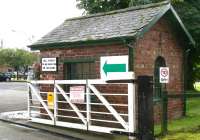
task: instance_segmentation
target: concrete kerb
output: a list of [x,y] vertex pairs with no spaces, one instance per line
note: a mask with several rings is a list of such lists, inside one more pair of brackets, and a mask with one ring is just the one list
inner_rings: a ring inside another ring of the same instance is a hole
[[26,113],[28,111],[14,111],[12,112],[6,112],[0,113],[0,121],[4,122],[21,126],[29,128],[38,130],[44,132],[49,133],[74,140],[113,140],[124,140],[128,137],[127,136],[115,135],[107,134],[103,133],[93,132],[82,130],[56,126],[48,125],[37,123],[32,122],[27,118]]
[[34,129],[36,129],[42,132],[49,133],[53,134],[54,135],[66,138],[74,140],[82,140],[84,139],[77,138],[67,135],[53,131],[47,130],[48,129],[44,129],[37,127],[35,127],[35,126],[22,123],[12,121],[0,118],[0,121],[8,123],[17,125],[29,128]]
[[11,112],[4,112],[0,113],[0,121],[3,122],[11,124],[16,124],[14,125],[22,126],[24,127],[38,130],[42,132],[49,133],[53,134],[53,135],[62,137],[74,140],[83,140],[79,138],[78,138],[62,133],[57,132],[47,128],[49,127],[41,124],[42,125],[40,125],[36,123],[31,123],[29,119],[28,121],[27,115],[27,111],[13,111]]

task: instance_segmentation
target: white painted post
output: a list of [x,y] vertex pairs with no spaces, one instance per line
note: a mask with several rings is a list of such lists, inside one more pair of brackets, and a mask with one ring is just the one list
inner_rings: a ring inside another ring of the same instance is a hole
[[29,85],[27,83],[28,91],[28,95],[27,93],[28,97],[27,95],[28,104],[27,102],[28,107],[27,111],[28,115],[28,119],[32,118],[31,117],[30,104],[30,96],[31,90]]
[[56,125],[57,117],[58,111],[57,98],[58,100],[57,94],[57,90],[55,84],[55,79],[54,82],[54,125]]
[[128,122],[129,126],[129,132],[132,133],[135,131],[135,118],[136,120],[135,115],[135,84],[133,83],[128,83],[128,118],[129,124]]
[[89,129],[89,127],[91,124],[90,120],[91,118],[91,113],[90,115],[91,109],[91,107],[90,102],[91,104],[90,90],[88,84],[88,80],[86,80],[86,104],[87,118],[87,129]]

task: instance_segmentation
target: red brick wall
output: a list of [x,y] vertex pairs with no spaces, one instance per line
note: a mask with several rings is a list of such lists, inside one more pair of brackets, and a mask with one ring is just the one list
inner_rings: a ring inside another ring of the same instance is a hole
[[[166,66],[169,67],[170,75],[169,83],[167,85],[167,91],[171,94],[180,94],[183,90],[183,51],[182,47],[178,41],[179,39],[174,34],[172,28],[170,28],[169,24],[166,19],[161,19],[160,21],[156,23],[153,28],[149,29],[151,30],[145,34],[143,38],[139,39],[135,45],[136,45],[135,54],[135,59],[134,57],[135,65],[134,70],[136,74],[136,76],[141,75],[148,75],[153,76],[154,74],[154,64],[157,57],[160,56],[164,58],[166,62]],[[168,108],[169,112],[168,114],[170,118],[176,118],[181,116],[182,112],[182,101],[179,99],[175,100],[169,100],[169,104]],[[159,120],[160,116],[159,117],[160,112],[156,110],[159,110],[159,107],[155,107],[155,114],[155,120]]]
[[95,63],[97,78],[100,78],[100,57],[103,56],[111,56],[124,55],[128,55],[128,48],[122,45],[110,45],[106,46],[86,46],[70,48],[60,49],[51,49],[43,51],[41,51],[41,57],[58,57],[59,59],[58,73],[50,73],[44,72],[42,73],[43,79],[57,79],[62,80],[64,75],[63,74],[63,65],[62,61],[66,59],[67,60],[81,59],[88,58],[95,58]]

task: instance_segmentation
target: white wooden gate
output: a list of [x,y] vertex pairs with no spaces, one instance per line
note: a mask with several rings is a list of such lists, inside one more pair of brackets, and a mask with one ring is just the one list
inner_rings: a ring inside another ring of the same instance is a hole
[[[30,120],[34,122],[47,124],[65,127],[82,129],[87,130],[107,133],[111,133],[113,131],[120,131],[129,133],[133,133],[135,130],[135,86],[132,82],[128,83],[129,82],[108,83],[102,80],[41,80],[39,81],[32,81],[28,84],[29,88],[28,105],[28,111]],[[64,89],[72,85],[76,86],[78,85],[85,86],[85,102],[80,104],[81,103],[72,103],[70,99],[70,93],[66,93]],[[101,86],[107,87],[112,85],[120,87],[126,88],[127,93],[118,93],[120,92],[112,93],[101,93],[98,87]],[[52,89],[54,97],[54,103],[53,108],[49,108],[47,98],[48,91],[44,92],[45,88],[48,89]],[[118,97],[124,101],[127,101],[127,103],[112,103],[108,101],[112,99],[116,98]],[[122,109],[119,111],[120,107]]]

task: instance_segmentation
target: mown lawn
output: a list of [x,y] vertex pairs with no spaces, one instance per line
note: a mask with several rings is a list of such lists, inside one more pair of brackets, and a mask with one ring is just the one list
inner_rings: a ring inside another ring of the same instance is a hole
[[195,133],[194,132],[188,133],[190,132],[184,132],[178,133],[171,135],[169,135],[164,138],[161,139],[164,140],[200,140],[200,131]]
[[[187,116],[177,120],[170,121],[168,125],[169,134],[165,137],[161,137],[158,139],[165,140],[200,140],[200,98],[191,99],[188,99],[187,102]],[[157,125],[155,130],[158,131],[159,125],[158,127]]]

